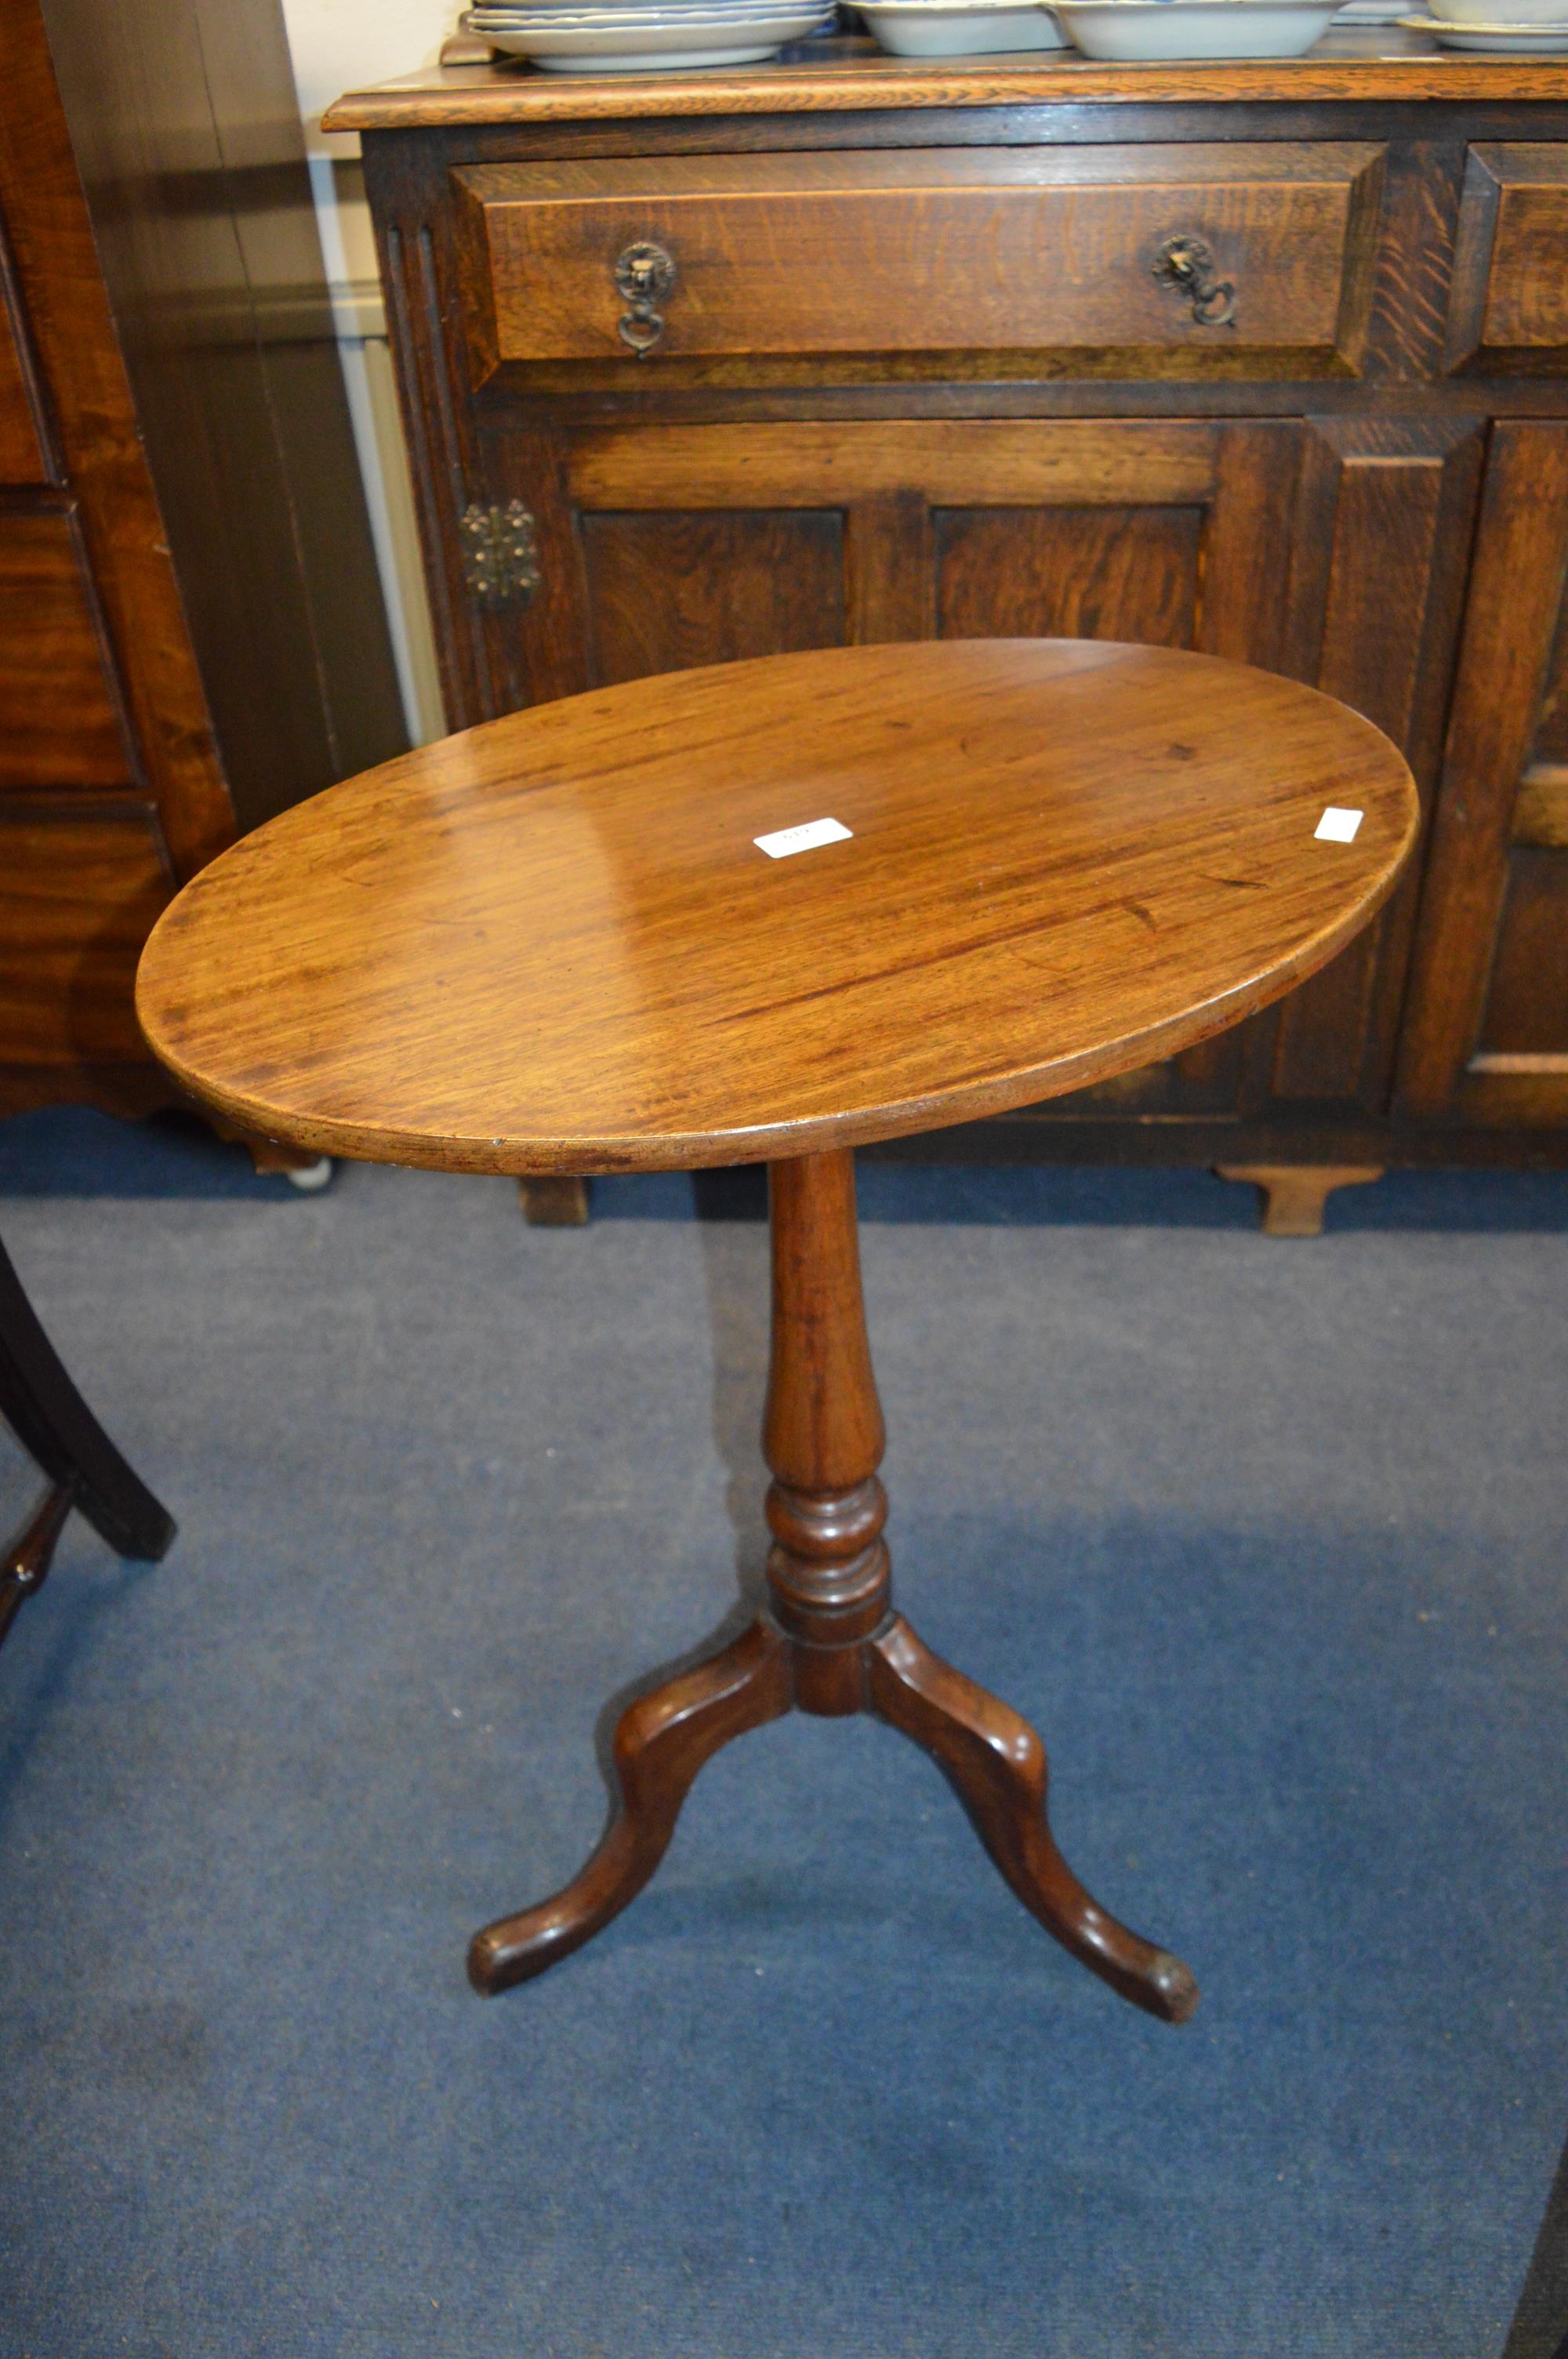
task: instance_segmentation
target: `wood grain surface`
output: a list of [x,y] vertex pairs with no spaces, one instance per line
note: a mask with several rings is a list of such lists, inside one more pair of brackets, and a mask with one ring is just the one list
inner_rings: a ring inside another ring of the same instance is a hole
[[7,1114],[27,1102],[21,1080],[57,1069],[71,1080],[80,1067],[145,1061],[133,1012],[132,989],[139,951],[174,888],[168,855],[153,805],[126,799],[70,793],[0,799],[0,877],[4,883],[4,922],[0,929],[0,1107]]
[[[1333,349],[1339,332],[1355,226],[1375,212],[1381,150],[1375,144],[1276,141],[734,156],[478,165],[453,175],[475,216],[469,228],[481,260],[468,292],[481,350],[503,362],[625,357],[617,323],[625,308],[611,263],[626,246],[653,240],[676,266],[654,360],[694,354],[1236,345]],[[1171,235],[1202,236],[1237,292],[1234,318],[1222,326],[1195,321],[1192,302],[1156,277],[1151,259]]]
[[1392,27],[1336,28],[1301,59],[1105,64],[1070,53],[966,60],[919,60],[890,57],[867,39],[847,38],[796,48],[777,63],[738,69],[596,77],[558,74],[507,63],[445,70],[434,68],[341,98],[324,117],[324,128],[336,132],[477,124],[847,112],[869,109],[1026,105],[1044,103],[1295,102],[1338,100],[1497,102],[1568,99],[1568,65],[1560,60],[1493,58],[1444,50],[1426,37]]
[[[1388,895],[1413,841],[1418,806],[1404,760],[1373,726],[1330,699],[1271,674],[1175,651],[1081,641],[1004,640],[836,648],[638,680],[504,718],[363,774],[268,823],[194,880],[157,925],[138,975],[138,1009],[150,1045],[193,1092],[223,1113],[290,1143],[374,1159],[498,1172],[665,1168],[760,1160],[886,1137],[1027,1103],[1174,1052],[1267,1004],[1347,941]],[[831,816],[851,838],[773,861],[753,838]],[[1353,844],[1321,842],[1313,832],[1328,804],[1365,812]]]
[[0,492],[0,790],[78,787],[92,788],[124,787],[138,781],[124,709],[78,518],[66,510],[33,506],[23,494],[13,507]]
[[49,471],[38,431],[30,372],[24,359],[16,321],[11,316],[11,307],[16,301],[14,277],[3,230],[0,226],[0,484],[41,484],[49,481]]

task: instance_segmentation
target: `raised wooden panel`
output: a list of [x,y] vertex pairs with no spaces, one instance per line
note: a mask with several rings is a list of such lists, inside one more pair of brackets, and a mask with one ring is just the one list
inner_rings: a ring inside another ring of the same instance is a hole
[[944,509],[935,516],[937,633],[943,636],[1042,636],[1099,637],[1179,647],[1192,647],[1197,603],[1202,509],[1154,506],[1142,508]]
[[[1287,354],[1298,367],[1352,371],[1363,334],[1381,149],[1368,145],[1284,143],[778,154],[494,164],[461,168],[452,176],[464,204],[468,316],[479,375],[502,363],[600,361],[655,373],[662,360],[818,353],[1162,353],[1231,363],[1238,354]],[[653,355],[635,358],[619,332],[627,301],[615,284],[616,257],[643,242],[664,249],[676,271]],[[1203,240],[1235,301],[1229,320],[1201,320],[1189,295],[1157,274],[1162,245],[1173,237]]]
[[677,669],[841,644],[845,636],[841,518],[833,513],[585,515],[580,527],[589,592],[598,681],[608,684]]
[[1568,770],[1568,601],[1564,601],[1557,618],[1536,715],[1532,745],[1533,766],[1557,765]]
[[1568,768],[1560,764],[1532,763],[1522,777],[1515,805],[1511,833],[1514,843],[1543,848],[1568,849]]
[[69,515],[26,512],[0,509],[0,788],[75,786],[103,788],[132,784],[135,775],[83,562]]
[[1468,151],[1454,265],[1445,357],[1449,367],[1558,372],[1568,367],[1568,154],[1560,143],[1478,144]]
[[1515,846],[1511,853],[1479,1044],[1482,1052],[1550,1054],[1560,1060],[1568,1078],[1568,859],[1562,851]]
[[1215,491],[1221,426],[1206,420],[1083,419],[903,419],[871,422],[816,419],[727,427],[654,424],[577,430],[568,462],[570,495],[588,508],[822,507],[917,491],[930,502],[946,506],[1085,505],[1204,501]]
[[[828,644],[1027,631],[1192,644],[1203,518],[1226,477],[1219,453],[1243,430],[1200,421],[898,421],[594,428],[573,433],[558,468],[537,436],[504,444],[504,484],[550,520],[544,587],[514,632],[522,661],[503,645],[492,668],[566,681],[567,646],[574,633],[597,649],[595,677],[609,680],[693,663]],[[568,583],[582,575],[577,623],[565,609]]]
[[143,1060],[147,1055],[133,1014],[134,976],[143,943],[175,887],[155,814],[150,806],[85,809],[73,798],[54,808],[0,803],[0,876],[4,877],[5,921],[0,931],[0,1067]]
[[1562,745],[1559,670],[1568,560],[1568,424],[1507,420],[1494,429],[1444,769],[1414,956],[1400,1069],[1400,1104],[1411,1114],[1478,1122],[1560,1124],[1568,1115],[1568,783],[1559,765],[1531,757]]
[[[1480,435],[1472,424],[1411,419],[1317,420],[1303,476],[1293,567],[1299,638],[1293,669],[1377,723],[1404,749],[1426,794],[1432,788],[1463,586],[1463,562],[1480,462]],[[1411,883],[1362,937],[1281,1005],[1271,1090],[1280,1100],[1383,1111],[1388,1102],[1414,902]]]

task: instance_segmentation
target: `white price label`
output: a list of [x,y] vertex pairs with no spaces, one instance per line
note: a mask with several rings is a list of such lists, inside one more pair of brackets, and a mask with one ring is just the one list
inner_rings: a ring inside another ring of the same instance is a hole
[[1364,815],[1361,810],[1330,806],[1325,809],[1314,831],[1314,837],[1320,840],[1348,843],[1355,840]]
[[853,832],[836,819],[826,818],[762,835],[752,841],[770,859],[781,859],[833,842],[851,839]]

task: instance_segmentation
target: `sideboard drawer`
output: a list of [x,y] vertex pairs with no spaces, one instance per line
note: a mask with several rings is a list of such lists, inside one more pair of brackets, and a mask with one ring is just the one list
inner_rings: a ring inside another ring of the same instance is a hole
[[1381,149],[1369,145],[1285,143],[785,154],[500,164],[459,168],[470,335],[481,377],[503,364],[860,354],[1095,355],[1183,354],[1172,372],[1303,370],[1336,375],[1355,370],[1375,234]]
[[1454,265],[1446,357],[1450,369],[1482,368],[1557,373],[1568,371],[1568,144],[1514,143],[1476,145],[1469,150]]

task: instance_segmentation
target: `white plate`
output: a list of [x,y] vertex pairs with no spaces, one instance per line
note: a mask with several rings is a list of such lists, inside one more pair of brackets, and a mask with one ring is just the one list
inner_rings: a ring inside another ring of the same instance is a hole
[[[1407,0],[1346,0],[1346,5],[1339,9],[1335,21],[1339,26],[1397,24],[1407,10]],[[1490,5],[1490,0],[1483,0],[1483,5]]]
[[633,52],[569,56],[558,55],[535,57],[532,61],[544,71],[566,74],[643,73],[733,66],[765,61],[774,57],[783,43],[773,41],[722,49],[683,51],[653,51],[643,48]]
[[1111,61],[1277,58],[1303,55],[1324,34],[1336,13],[1336,0],[1053,0],[1058,19],[1076,45],[1088,57]]
[[815,21],[823,14],[814,0],[607,0],[603,6],[593,5],[593,0],[531,0],[531,4],[503,14],[474,12],[463,20],[463,29],[484,38],[494,33],[516,33],[574,21],[643,23],[649,21],[683,21],[694,18],[721,22],[746,22],[801,12],[810,5]]
[[858,0],[859,12],[883,49],[894,54],[921,57],[984,54],[1061,49],[1067,45],[1049,8],[1034,5],[1011,5],[1005,0]]
[[778,32],[776,18],[736,21],[723,16],[667,18],[652,14],[633,17],[590,15],[551,20],[505,35],[484,37],[495,46],[512,45],[509,53],[526,54],[552,52],[568,39],[579,47],[586,37],[612,36],[620,47],[641,46],[644,34],[656,33],[662,39],[680,34],[687,46],[709,45],[721,41],[770,39],[775,44],[802,36]]
[[[504,20],[465,19],[464,29],[485,40],[581,24],[636,27],[651,23],[670,24],[732,25],[748,29],[754,24],[772,24],[782,16],[806,15],[809,0],[606,0],[602,7],[589,0],[541,0],[541,4],[516,10]],[[820,11],[811,0],[811,23],[820,23]]]
[[556,70],[637,71],[646,66],[674,69],[684,65],[752,62],[766,57],[809,28],[816,20],[816,10],[801,9],[740,25],[720,22],[708,27],[684,20],[640,19],[633,25],[606,25],[601,22],[487,36],[492,45]]
[[730,15],[720,0],[707,0],[702,7],[666,8],[663,5],[630,10],[622,0],[602,9],[578,4],[521,18],[502,31],[486,31],[479,37],[492,43],[586,29],[635,33],[652,26],[663,28],[681,27],[698,34],[730,29],[741,35],[772,33],[785,11],[784,0],[769,0],[765,8],[753,9],[748,16]]
[[1399,20],[1404,27],[1429,33],[1445,46],[1458,49],[1496,54],[1568,55],[1568,25],[1495,25],[1450,23],[1429,16],[1407,16]]
[[1433,16],[1455,24],[1529,32],[1535,27],[1559,31],[1568,21],[1568,0],[1507,0],[1500,8],[1497,0],[1426,0]]

